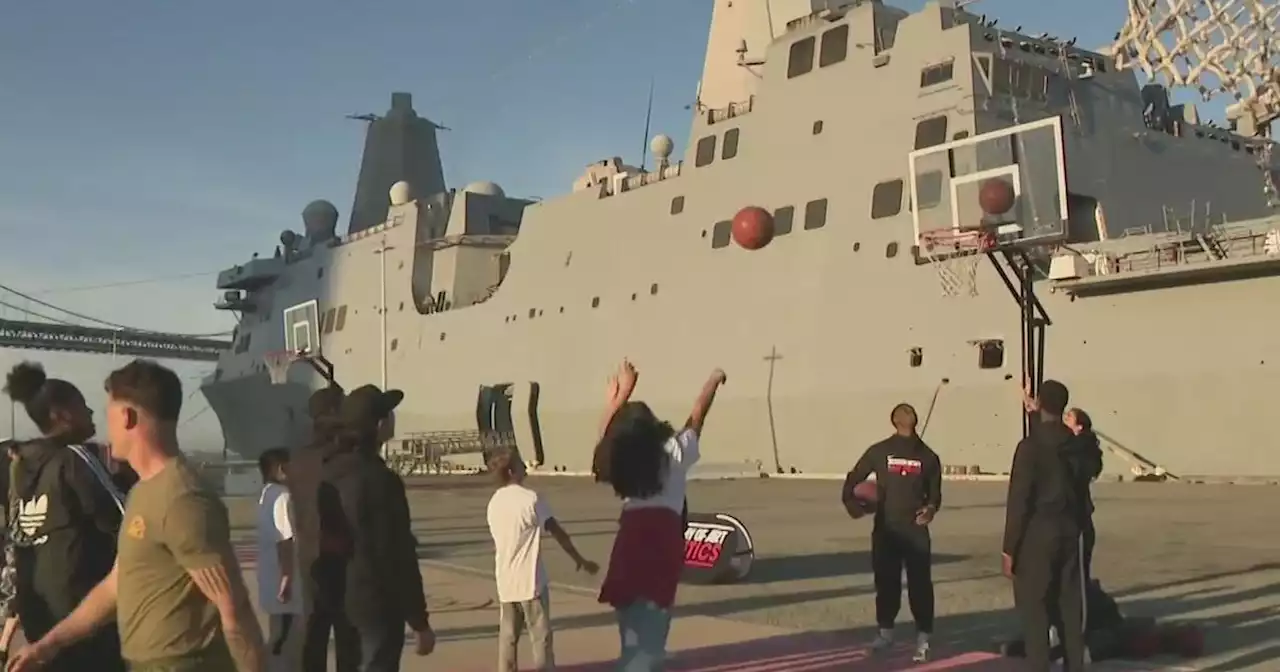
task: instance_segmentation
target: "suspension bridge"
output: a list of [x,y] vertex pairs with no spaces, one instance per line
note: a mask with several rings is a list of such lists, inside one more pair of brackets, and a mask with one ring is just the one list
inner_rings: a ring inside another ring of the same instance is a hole
[[217,360],[221,353],[230,348],[229,332],[202,334],[182,334],[140,329],[94,317],[60,307],[37,296],[0,284],[0,348],[120,355],[161,359],[212,362]]

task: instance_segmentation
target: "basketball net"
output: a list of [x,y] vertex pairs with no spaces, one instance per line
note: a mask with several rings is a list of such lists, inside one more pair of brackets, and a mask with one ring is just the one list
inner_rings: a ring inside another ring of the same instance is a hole
[[985,231],[959,231],[941,230],[921,233],[921,252],[930,262],[937,274],[943,296],[951,297],[963,295],[978,296],[978,290],[976,281],[978,265],[985,256],[984,252],[994,243],[994,235]]
[[302,353],[285,350],[270,352],[263,356],[271,381],[272,385],[282,385],[286,383],[288,379],[288,371],[290,366],[299,358]]

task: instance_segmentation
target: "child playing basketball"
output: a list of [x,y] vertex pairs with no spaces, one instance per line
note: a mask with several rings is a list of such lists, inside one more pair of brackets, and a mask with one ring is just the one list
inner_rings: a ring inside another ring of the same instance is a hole
[[532,642],[534,666],[536,670],[554,670],[554,660],[547,574],[540,555],[541,532],[546,529],[574,561],[578,569],[594,576],[599,566],[580,555],[567,533],[555,519],[545,499],[523,484],[526,474],[525,464],[515,449],[499,446],[486,455],[488,472],[496,479],[499,486],[488,504],[487,519],[495,547],[495,577],[500,608],[498,667],[499,672],[515,672],[517,668],[517,652],[520,636],[527,628]]

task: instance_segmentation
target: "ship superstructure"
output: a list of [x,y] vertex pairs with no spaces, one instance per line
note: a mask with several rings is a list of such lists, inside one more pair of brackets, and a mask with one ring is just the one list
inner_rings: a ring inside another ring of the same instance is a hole
[[[919,409],[926,439],[953,472],[1004,472],[1021,431],[1020,380],[1028,371],[1027,327],[1002,278],[999,258],[936,247],[936,232],[964,232],[990,222],[977,202],[983,183],[1007,179],[1015,188],[1017,204],[996,223],[1001,244],[1017,250],[1051,326],[1041,325],[1046,360],[1041,374],[1064,380],[1118,455],[1183,476],[1280,475],[1280,455],[1268,449],[1267,411],[1280,379],[1269,306],[1280,293],[1280,219],[1274,218],[1271,142],[1251,123],[1229,130],[1198,122],[1193,105],[1174,105],[1160,84],[1143,85],[1111,55],[1051,38],[1007,31],[945,0],[911,13],[877,2],[716,0],[688,148],[680,161],[666,135],[651,143],[656,167],[643,171],[614,158],[591,164],[566,195],[538,202],[508,197],[492,182],[446,190],[431,122],[418,119],[406,94],[395,94],[391,112],[371,125],[350,232],[337,236],[338,210],[323,200],[306,206],[303,233],[285,232],[275,258],[257,258],[219,275],[220,307],[241,314],[234,345],[203,388],[233,451],[246,456],[307,437],[306,397],[321,379],[306,367],[290,367],[284,384],[273,384],[264,359],[281,350],[322,352],[349,388],[369,381],[405,390],[396,425],[400,443],[464,453],[492,441],[512,441],[543,470],[588,470],[606,377],[625,355],[642,370],[638,395],[674,421],[683,418],[708,370],[722,366],[730,375],[704,436],[703,473],[844,473],[865,446],[887,434],[890,407],[905,400]],[[731,221],[748,205],[768,210],[773,239],[759,251],[734,244]],[[372,135],[389,122],[411,125],[416,149],[384,161]],[[389,194],[384,222],[366,227],[369,201],[378,189]],[[1129,472],[1129,461],[1112,459],[1108,470]]]

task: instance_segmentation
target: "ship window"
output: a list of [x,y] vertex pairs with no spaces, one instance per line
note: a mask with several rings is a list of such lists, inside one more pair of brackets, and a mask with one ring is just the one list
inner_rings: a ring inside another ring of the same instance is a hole
[[938,171],[933,171],[917,176],[916,185],[918,206],[921,210],[933,208],[940,204],[942,195],[942,173]]
[[536,317],[537,313],[536,309],[532,308],[528,310],[528,315],[529,319],[532,319]]
[[822,133],[824,125],[822,120],[818,120],[813,122],[812,129],[812,134],[817,135]]
[[885,254],[886,258],[895,258],[899,251],[899,244],[895,241],[890,241],[886,246],[886,250]]
[[823,33],[819,49],[818,64],[820,68],[836,64],[845,60],[847,56],[849,32],[849,24],[844,24]]
[[790,79],[809,73],[813,68],[815,45],[815,38],[811,36],[793,43],[790,49],[787,77]]
[[597,308],[600,304],[600,298],[598,297],[593,297],[591,304],[592,308]]
[[656,284],[651,284],[650,289],[650,293],[651,295],[655,295],[657,294],[659,290],[659,286],[655,283]]
[[397,350],[398,346],[398,339],[394,338],[391,341],[390,346],[390,350],[393,351]]
[[948,119],[946,114],[921,120],[917,125],[914,146],[917,150],[942,144],[947,141]]
[[343,305],[339,307],[336,315],[336,319],[334,327],[334,331],[342,331],[345,325],[347,310],[347,305]]
[[982,76],[989,79],[991,75],[991,64],[992,56],[989,54],[974,54],[974,60]]
[[684,196],[677,196],[672,199],[670,209],[670,214],[673,215],[679,214],[683,212],[684,204]]
[[329,308],[324,314],[321,321],[322,325],[321,333],[328,334],[334,330],[334,321],[336,310],[333,308]]
[[399,304],[398,310],[402,312],[404,310],[405,304],[402,300]]
[[961,130],[953,134],[952,139],[955,140],[959,140],[970,137],[970,132],[967,130]]
[[732,222],[727,220],[718,222],[713,226],[711,241],[711,248],[716,249],[725,247],[729,245],[731,237]]
[[739,134],[740,132],[738,128],[733,128],[725,132],[723,145],[721,159],[728,160],[736,157],[738,150]]
[[894,216],[900,213],[903,190],[903,181],[899,179],[878,183],[873,190],[871,209],[871,218],[876,219]]
[[715,158],[716,142],[717,139],[715,135],[712,135],[701,138],[698,142],[696,147],[695,162],[695,167],[702,167],[708,165],[713,162]]
[[1002,340],[985,340],[978,343],[979,368],[986,369],[992,369],[1001,368],[1004,364],[1004,346]]
[[803,227],[806,231],[821,228],[826,225],[828,205],[828,202],[826,198],[807,202],[805,209],[805,217]]
[[323,278],[324,274],[324,268],[322,267],[318,267],[316,276],[318,280],[319,279]]
[[882,51],[892,49],[896,41],[896,37],[897,23],[878,29],[876,34],[877,39],[876,50],[877,55]]
[[925,68],[921,71],[920,84],[921,89],[932,86],[952,80],[954,72],[954,62],[948,62],[930,66]]
[[776,209],[773,216],[774,224],[774,237],[790,234],[793,228],[795,210],[794,206],[784,206]]
[[1012,83],[1013,79],[1011,64],[1007,60],[999,58],[994,58],[991,71],[991,87],[994,94],[1008,95],[1012,93],[1013,89]]
[[923,361],[923,349],[919,347],[912,347],[910,351],[909,363],[912,368],[917,368],[921,366]]

